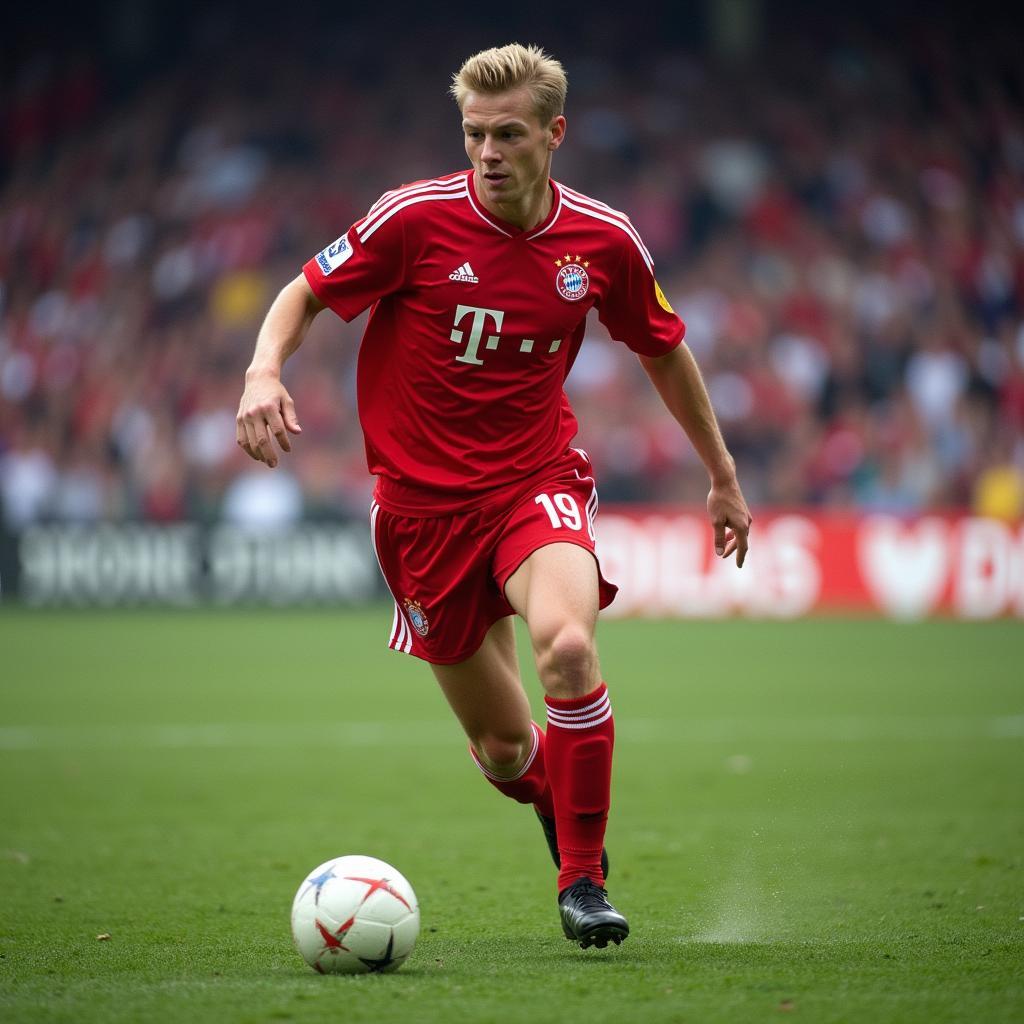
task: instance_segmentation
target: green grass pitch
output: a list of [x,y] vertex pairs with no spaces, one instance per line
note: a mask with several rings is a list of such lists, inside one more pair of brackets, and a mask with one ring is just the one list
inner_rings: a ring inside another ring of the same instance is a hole
[[[1014,622],[900,625],[862,621],[680,623],[613,621],[601,625],[600,645],[618,723],[609,892],[634,929],[623,947],[582,951],[562,938],[555,909],[554,873],[533,814],[495,794],[469,762],[462,737],[424,665],[384,649],[391,611],[34,612],[7,608],[0,613],[0,1015],[4,1022],[466,1021],[514,1022],[1017,1021],[1024,1019],[1024,627]],[[422,932],[414,955],[396,975],[347,978],[314,975],[291,947],[288,919],[292,896],[308,868],[341,853],[368,853],[392,862],[413,882],[422,906]],[[531,672],[527,686],[539,706],[539,689]]]

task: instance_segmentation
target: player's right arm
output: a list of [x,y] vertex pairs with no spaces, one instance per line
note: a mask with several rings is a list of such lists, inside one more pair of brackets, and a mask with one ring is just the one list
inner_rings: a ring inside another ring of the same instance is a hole
[[277,465],[277,457],[272,438],[276,438],[281,449],[288,453],[291,449],[288,433],[301,433],[293,401],[281,381],[281,373],[284,363],[300,346],[315,316],[325,307],[315,295],[304,275],[300,275],[283,288],[271,306],[260,330],[253,358],[245,376],[245,385],[236,420],[236,439],[240,447],[253,459],[265,462],[271,469]]
[[246,374],[246,382],[236,421],[236,438],[240,447],[253,458],[273,468],[279,461],[273,438],[284,452],[291,451],[289,435],[301,433],[294,405],[280,378],[284,362],[300,346],[314,317],[326,307],[348,322],[376,301],[402,288],[407,262],[405,231],[401,214],[408,196],[405,190],[385,194],[350,230],[307,262],[299,276],[284,288],[272,305],[260,330],[253,360]]

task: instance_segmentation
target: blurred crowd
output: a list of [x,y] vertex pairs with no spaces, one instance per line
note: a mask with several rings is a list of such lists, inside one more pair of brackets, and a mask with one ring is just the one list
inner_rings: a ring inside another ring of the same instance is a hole
[[[966,47],[948,33],[924,30],[913,38],[776,39],[743,62],[729,62],[652,35],[637,61],[544,41],[570,72],[568,143],[555,156],[554,177],[629,213],[654,255],[662,288],[683,318],[752,505],[845,507],[901,513],[968,508],[1014,520],[1024,513],[1024,71],[1016,41],[995,35]],[[391,40],[386,66],[373,59],[358,31],[289,41],[257,33],[235,50],[215,24],[179,57],[124,90],[88,55],[37,55],[21,62],[4,100],[0,192],[0,503],[9,528],[44,520],[269,521],[365,514],[370,491],[354,404],[355,355],[361,328],[323,314],[285,373],[304,428],[291,453],[273,473],[236,449],[234,415],[259,323],[277,291],[389,187],[465,167],[456,108],[445,96],[449,73],[478,45],[436,47],[414,34]],[[708,486],[699,464],[627,349],[609,341],[595,318],[567,387],[582,424],[580,439],[598,466],[603,501],[702,502]]]

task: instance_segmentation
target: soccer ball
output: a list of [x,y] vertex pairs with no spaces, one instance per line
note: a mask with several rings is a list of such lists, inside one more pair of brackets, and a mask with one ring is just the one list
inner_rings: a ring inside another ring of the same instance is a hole
[[419,932],[419,909],[414,891],[402,874],[383,861],[369,856],[347,855],[325,862],[310,872],[298,889],[292,905],[291,924],[295,944],[305,961],[319,973],[359,973],[392,971],[397,969],[411,953]]

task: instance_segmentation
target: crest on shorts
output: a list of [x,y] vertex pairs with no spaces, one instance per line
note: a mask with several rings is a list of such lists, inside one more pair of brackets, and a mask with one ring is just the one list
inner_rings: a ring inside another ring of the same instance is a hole
[[591,264],[577,253],[574,260],[570,253],[566,253],[563,257],[555,260],[555,265],[559,268],[556,274],[556,289],[563,298],[569,301],[577,301],[583,298],[589,290],[589,276],[586,269]]
[[418,602],[405,597],[404,604],[408,617],[415,631],[422,637],[426,637],[429,630],[429,623],[425,614],[422,605]]

